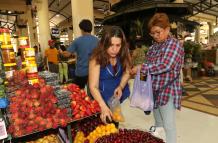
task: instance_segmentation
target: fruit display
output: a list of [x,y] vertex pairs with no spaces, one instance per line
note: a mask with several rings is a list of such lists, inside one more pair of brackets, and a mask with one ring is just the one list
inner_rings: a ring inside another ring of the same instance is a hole
[[97,139],[106,135],[108,135],[118,132],[118,130],[113,123],[109,123],[111,124],[101,125],[99,125],[96,129],[87,136],[87,140],[89,140],[89,143],[95,143],[95,142]]
[[58,74],[56,73],[52,73],[48,71],[42,71],[44,72],[39,72],[39,76],[43,78],[45,80],[46,84],[53,86],[55,86],[59,85]]
[[5,78],[4,71],[3,63],[1,53],[1,48],[0,51],[0,98],[2,98],[6,97],[5,91],[4,78]]
[[52,134],[51,135],[45,136],[36,140],[27,142],[25,143],[61,143],[56,135]]
[[164,143],[162,139],[157,138],[153,136],[149,133],[144,131],[142,131],[135,129],[120,129],[119,132],[112,134],[107,135],[97,139],[95,143]]
[[58,99],[57,106],[62,109],[67,109],[67,112],[68,116],[72,117],[71,101],[70,96],[71,92],[67,91],[69,90],[63,89],[57,89],[56,87],[55,94],[55,95],[57,98]]
[[0,77],[0,98],[2,98],[6,97],[5,90],[4,79]]
[[100,108],[98,103],[96,102],[98,101],[93,100],[88,96],[87,95],[85,91],[80,89],[78,85],[74,84],[70,84],[66,87],[71,93],[70,97],[71,99],[71,108],[73,112],[73,120],[77,120],[82,118],[90,116],[99,112],[100,112]]
[[79,131],[77,132],[75,137],[74,139],[74,143],[95,143],[95,142],[97,139],[106,135],[108,135],[118,132],[118,129],[116,129],[115,125],[112,123],[104,125],[103,124],[99,125],[96,127],[95,128],[93,131],[88,134],[88,136],[85,136],[85,135],[83,131]]
[[15,91],[22,87],[26,86],[27,84],[28,86],[28,80],[26,74],[27,73],[23,70],[17,70],[13,72],[13,78],[8,79],[6,86],[6,92],[8,97],[14,96],[15,95]]
[[56,128],[59,126],[66,126],[69,121],[70,123],[70,117],[67,116],[67,110],[58,108],[57,107],[55,103],[57,103],[57,98],[54,96],[53,87],[49,86],[50,85],[40,86],[39,84],[35,84],[33,85],[27,85],[15,91],[15,96],[10,97],[9,100],[10,100],[9,111],[10,126],[8,131],[14,136],[20,136],[47,129],[52,128]]
[[86,139],[84,133],[82,131],[78,131],[76,134],[74,141],[74,143],[84,143]]
[[104,124],[101,120],[99,116],[100,115],[94,115],[96,116],[92,116],[88,118],[86,118],[77,122],[76,125],[77,125],[77,129],[78,131],[82,131],[86,137],[87,136],[91,133],[91,132],[95,130],[97,126],[101,125],[105,125]]

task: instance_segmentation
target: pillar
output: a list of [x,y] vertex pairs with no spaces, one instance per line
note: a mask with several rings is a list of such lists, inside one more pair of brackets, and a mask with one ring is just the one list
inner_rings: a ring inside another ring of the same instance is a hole
[[50,40],[51,39],[50,32],[49,20],[48,5],[48,0],[44,0],[40,1],[40,3],[37,3],[37,13],[38,17],[39,31],[39,43],[41,47],[41,51],[43,56],[44,56],[44,52],[47,47],[48,49],[48,40]]
[[218,65],[218,48],[216,51],[216,65]]
[[212,22],[208,22],[209,30],[209,36],[213,35],[214,31],[214,27]]
[[34,35],[32,34],[34,34],[33,29],[33,19],[31,11],[31,6],[28,6],[27,13],[27,22],[28,34],[30,45],[30,47],[32,47],[36,44],[34,39]]
[[195,37],[195,41],[199,43],[200,41],[200,26],[196,26]]
[[73,40],[73,30],[69,28],[68,29],[68,35],[69,45]]
[[[94,21],[93,4],[93,0],[71,0],[72,13],[73,29],[74,34],[75,38],[81,36],[81,30],[80,32],[79,24],[82,19],[89,19],[92,23],[94,27]],[[94,29],[92,32],[93,33]]]

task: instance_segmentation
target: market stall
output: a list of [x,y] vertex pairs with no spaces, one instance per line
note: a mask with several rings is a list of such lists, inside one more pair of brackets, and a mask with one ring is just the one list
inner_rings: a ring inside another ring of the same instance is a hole
[[[22,69],[17,71],[17,63],[15,59],[15,54],[10,43],[9,31],[6,29],[0,29],[0,35],[1,45],[0,52],[0,66],[1,70],[0,79],[0,107],[2,111],[0,115],[2,126],[0,126],[1,131],[0,138],[1,139],[6,142],[47,143],[58,143],[62,142],[71,143],[101,143],[105,142],[118,143],[131,143],[135,142],[152,143],[162,143],[163,141],[153,136],[147,132],[134,129],[130,130],[124,129],[117,129],[112,121],[111,123],[105,124],[101,121],[99,116],[100,108],[97,102],[89,97],[84,90],[81,89],[75,84],[60,85],[58,78],[58,74],[49,72],[48,71],[38,72],[35,57],[35,53],[34,49],[29,47],[27,38],[20,38],[22,49]],[[124,121],[118,113],[121,109],[120,108],[113,112],[113,120]]]

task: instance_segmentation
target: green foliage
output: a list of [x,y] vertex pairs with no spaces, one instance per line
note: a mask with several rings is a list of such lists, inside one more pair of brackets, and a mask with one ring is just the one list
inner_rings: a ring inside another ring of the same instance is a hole
[[183,45],[185,54],[185,58],[189,58],[198,56],[199,54],[200,56],[201,45],[197,43],[190,41],[185,41]]
[[144,34],[142,33],[144,33],[143,30],[144,22],[146,22],[142,19],[141,19],[137,18],[139,19],[134,20],[131,25],[130,30],[131,35],[129,36],[133,38],[131,39],[135,39],[137,35],[138,36],[141,36],[142,38]]

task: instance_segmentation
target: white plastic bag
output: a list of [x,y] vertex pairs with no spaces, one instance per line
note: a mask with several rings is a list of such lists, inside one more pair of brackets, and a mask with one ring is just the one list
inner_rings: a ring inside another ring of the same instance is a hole
[[132,95],[130,99],[130,106],[133,107],[139,108],[143,110],[144,111],[152,111],[153,109],[154,103],[153,96],[152,83],[151,76],[148,71],[147,75],[147,79],[145,81],[141,80],[140,79],[140,70],[138,69],[134,82],[133,86],[133,90]]
[[116,97],[114,96],[112,96],[108,102],[109,107],[113,115],[112,117],[115,122],[124,122],[124,120],[125,122],[124,117],[121,110],[120,100]]

